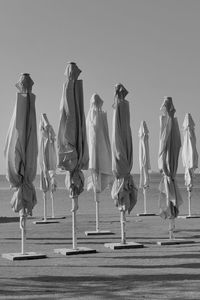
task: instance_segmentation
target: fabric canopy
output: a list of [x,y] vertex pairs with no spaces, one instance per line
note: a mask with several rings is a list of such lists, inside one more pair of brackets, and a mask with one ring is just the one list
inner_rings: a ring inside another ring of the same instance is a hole
[[139,157],[140,177],[140,186],[141,188],[145,188],[149,187],[149,171],[151,168],[150,164],[149,147],[149,131],[147,127],[147,125],[145,121],[142,121],[140,125],[139,132]]
[[130,119],[129,102],[125,98],[128,92],[121,83],[116,86],[115,102],[113,106],[114,110],[113,119],[112,142],[112,170],[115,177],[111,193],[112,197],[115,201],[116,205],[120,210],[124,210],[130,213],[132,209],[135,205],[137,201],[137,189],[133,181],[133,177],[130,173],[132,168],[133,162],[132,136],[131,132],[130,123]]
[[178,159],[181,145],[180,130],[179,132],[178,120],[174,116],[176,110],[175,109],[171,97],[166,97],[163,104],[161,108],[163,114],[160,118],[160,133],[159,150],[158,165],[159,169],[163,176],[159,187],[160,191],[160,207],[161,211],[160,216],[164,218],[176,218],[179,212],[179,207],[183,202],[177,183],[176,178],[176,174],[178,166]]
[[59,162],[58,167],[69,172],[66,177],[66,187],[69,189],[71,197],[75,197],[79,195],[83,190],[84,186],[84,176],[82,170],[88,169],[88,164],[89,158],[87,140],[86,133],[86,129],[84,109],[83,98],[83,91],[82,80],[78,80],[78,77],[81,72],[75,63],[69,63],[66,68],[65,75],[67,76],[67,80],[64,84],[60,108],[61,112],[59,126],[57,142],[58,146],[58,154]]
[[112,181],[113,175],[112,176],[111,152],[111,148],[108,129],[107,113],[102,110],[103,101],[98,94],[93,94],[90,101],[90,108],[86,120],[87,136],[89,151],[89,165],[90,175],[88,176],[87,189],[88,190],[92,189],[96,192],[100,192],[104,190]]
[[183,165],[185,169],[185,186],[186,184],[188,190],[192,190],[191,189],[193,185],[193,178],[194,172],[198,167],[198,155],[196,147],[195,125],[195,124],[190,113],[186,113],[184,121],[183,124],[183,135],[184,139],[183,140],[182,155],[182,159]]
[[57,156],[56,152],[55,145],[56,136],[52,126],[50,124],[46,114],[44,112],[41,116],[39,128],[40,139],[39,156],[39,163],[41,172],[40,179],[40,187],[43,192],[52,191],[53,193],[56,189],[57,185],[56,181],[55,176],[57,165]]
[[37,134],[36,118],[35,105],[35,95],[30,92],[25,92],[19,85],[17,86],[23,93],[17,93],[16,101],[6,140],[5,150],[6,168],[6,175],[11,187],[16,189],[11,201],[12,208],[16,212],[23,210],[28,214],[32,216],[32,210],[37,201],[35,189],[32,181],[35,179],[37,167],[37,157],[38,153]]

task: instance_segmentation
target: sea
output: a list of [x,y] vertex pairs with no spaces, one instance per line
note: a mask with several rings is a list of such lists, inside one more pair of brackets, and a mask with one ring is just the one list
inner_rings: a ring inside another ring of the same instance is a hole
[[[67,215],[71,215],[71,200],[65,186],[65,174],[56,174],[57,185],[57,189],[54,195],[54,211],[57,216]],[[10,203],[14,192],[10,187],[5,175],[0,175],[0,217],[11,216],[16,216],[16,214],[13,210]],[[147,194],[147,212],[159,214],[159,184],[161,180],[161,174],[152,172],[150,175],[150,185]],[[95,214],[95,204],[93,191],[88,191],[85,189],[83,193],[79,197],[79,207],[78,214]],[[112,215],[118,213],[118,209],[116,208],[113,200],[111,197],[111,187],[109,187],[100,194],[100,210],[102,215]],[[200,214],[200,174],[196,173],[194,177],[193,184],[191,204],[191,211],[195,214]],[[42,191],[40,189],[40,175],[37,175],[33,183],[36,189],[37,199],[37,203],[33,210],[33,216],[40,218],[43,216],[43,208],[44,204]],[[180,208],[180,214],[188,214],[188,195],[184,180],[184,174],[176,174],[177,182],[184,202]],[[139,182],[140,174],[133,174],[134,181],[138,189],[138,198],[137,203],[131,213],[134,216],[140,213],[144,212],[144,202],[143,191],[139,187]],[[52,200],[49,194],[47,197],[47,213],[49,217],[52,213]]]

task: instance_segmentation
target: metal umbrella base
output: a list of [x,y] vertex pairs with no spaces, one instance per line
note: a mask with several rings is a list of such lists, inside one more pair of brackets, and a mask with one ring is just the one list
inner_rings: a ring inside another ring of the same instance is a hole
[[166,245],[171,245],[184,244],[188,244],[195,243],[195,242],[191,240],[179,239],[164,239],[160,241],[157,241],[157,245],[161,246]]
[[78,247],[77,244],[77,237],[76,218],[76,212],[78,209],[78,197],[73,197],[75,198],[72,198],[72,237],[72,248],[67,249],[69,248],[54,249],[54,252],[57,253],[64,255],[70,255],[89,254],[98,252],[94,249],[92,249],[85,247]]
[[23,254],[21,253],[6,253],[2,254],[2,257],[13,261],[16,260],[27,260],[40,259],[47,258],[47,255],[39,253],[33,252],[28,252]]
[[143,244],[138,243],[134,242],[127,242],[126,239],[126,228],[125,230],[126,220],[125,212],[124,210],[120,212],[121,231],[121,243],[105,243],[104,246],[108,248],[110,248],[114,250],[123,249],[139,248],[143,248],[144,247]]
[[40,220],[38,221],[34,221],[33,224],[50,224],[59,223],[59,221],[49,220]]
[[87,236],[91,236],[106,235],[114,235],[114,233],[110,231],[106,230],[101,230],[97,231],[85,231],[85,235]]
[[200,218],[200,215],[180,215],[182,216],[178,216],[178,218],[188,219],[199,218]]
[[144,246],[144,245],[139,243],[133,242],[126,242],[125,244],[121,243],[105,243],[104,246],[113,250],[127,249],[138,248],[143,248]]
[[137,216],[156,216],[156,214],[154,213],[138,213]]
[[54,252],[57,253],[64,255],[72,255],[87,254],[95,253],[98,252],[94,249],[92,249],[85,247],[79,247],[75,249],[61,248],[63,249],[54,249]]

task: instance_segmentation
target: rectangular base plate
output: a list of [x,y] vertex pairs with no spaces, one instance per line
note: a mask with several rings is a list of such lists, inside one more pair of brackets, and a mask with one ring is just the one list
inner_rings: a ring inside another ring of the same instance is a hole
[[86,231],[85,234],[87,236],[91,236],[106,235],[113,235],[114,233],[110,231],[102,230],[98,231]]
[[25,254],[17,253],[6,253],[2,254],[2,257],[13,261],[16,260],[24,260],[41,259],[46,258],[48,257],[44,254],[32,252],[26,252]]
[[87,254],[94,253],[98,252],[94,249],[92,249],[84,247],[79,247],[76,249],[69,249],[65,248],[59,249],[54,249],[54,252],[57,253],[64,255],[72,255]]
[[49,220],[43,221],[45,220],[42,220],[38,221],[34,221],[33,224],[50,224],[59,223],[59,221],[53,220]]
[[178,218],[190,219],[195,218],[200,218],[200,215],[181,215],[183,216],[178,216]]
[[138,248],[142,248],[144,247],[143,244],[141,244],[133,242],[127,242],[126,244],[118,243],[105,243],[104,246],[108,248],[110,248],[114,250],[121,249],[127,249]]
[[185,244],[190,244],[195,242],[191,240],[179,239],[167,239],[165,240],[157,241],[157,244],[161,246],[164,245],[170,245]]
[[138,213],[137,216],[156,216],[156,214],[154,213]]
[[[63,216],[59,217],[48,217],[45,219],[50,220],[55,220],[62,219],[66,219],[66,216]],[[44,220],[44,218],[41,219]]]

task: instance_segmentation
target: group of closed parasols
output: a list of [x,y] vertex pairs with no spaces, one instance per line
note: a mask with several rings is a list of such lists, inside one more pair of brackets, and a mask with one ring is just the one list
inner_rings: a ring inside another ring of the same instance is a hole
[[[96,202],[96,232],[101,232],[99,228],[99,195],[107,186],[112,184],[111,195],[120,212],[121,218],[121,244],[127,245],[125,228],[126,212],[130,213],[137,201],[137,194],[138,190],[134,182],[131,172],[133,164],[132,133],[131,135],[129,103],[126,99],[128,92],[122,84],[116,84],[113,108],[112,143],[110,144],[107,119],[107,114],[102,109],[103,101],[98,94],[94,94],[90,101],[90,109],[85,120],[83,97],[83,87],[82,80],[78,79],[81,71],[76,64],[71,62],[67,66],[65,73],[67,79],[63,86],[63,91],[60,106],[60,117],[57,138],[57,152],[55,148],[56,135],[45,113],[41,114],[40,127],[39,163],[41,171],[41,188],[44,194],[44,203],[46,203],[46,194],[49,190],[52,198],[52,217],[54,217],[53,204],[53,194],[56,189],[56,168],[66,172],[65,184],[69,192],[69,196],[72,200],[72,229],[73,251],[84,250],[77,246],[76,229],[76,212],[78,208],[78,198],[86,186],[94,191],[94,198]],[[19,90],[6,141],[5,154],[7,170],[6,174],[11,186],[15,191],[11,203],[13,210],[20,214],[20,227],[22,231],[22,255],[26,255],[24,247],[26,216],[32,215],[32,211],[37,201],[35,189],[33,183],[36,175],[38,150],[35,105],[35,96],[32,92],[33,81],[28,74],[24,73],[16,86]],[[162,106],[162,115],[160,119],[160,139],[158,165],[163,177],[160,186],[160,200],[161,216],[170,220],[170,232],[173,232],[174,221],[178,214],[182,199],[176,181],[176,175],[178,164],[178,158],[181,145],[180,135],[177,118],[174,117],[175,111],[171,97],[166,97]],[[194,123],[190,114],[187,114],[185,121],[185,136],[183,148],[183,158],[186,171],[185,175],[188,191],[191,192],[194,171],[197,167],[198,158],[194,130]],[[146,190],[149,186],[149,174],[150,166],[148,136],[148,129],[146,124],[143,120],[139,132],[140,144],[139,148],[140,176],[140,185],[143,189],[146,200]],[[88,170],[85,183],[84,170]],[[192,152],[187,146],[192,147]]]

